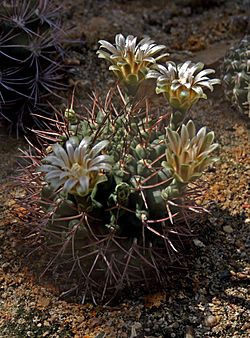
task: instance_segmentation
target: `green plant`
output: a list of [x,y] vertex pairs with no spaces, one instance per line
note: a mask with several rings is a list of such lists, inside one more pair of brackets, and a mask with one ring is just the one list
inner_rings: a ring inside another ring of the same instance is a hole
[[16,126],[18,130],[24,129],[34,121],[41,126],[41,120],[36,118],[34,114],[52,114],[48,110],[45,99],[51,94],[56,95],[57,91],[65,87],[61,82],[63,75],[63,49],[60,42],[62,39],[62,26],[57,12],[50,2],[43,0],[9,0],[11,1],[1,1],[0,17],[0,112],[3,117]]
[[226,55],[223,62],[221,70],[222,76],[223,77],[224,91],[227,98],[232,104],[241,114],[245,114],[250,118],[250,35],[247,35],[236,45],[231,48]]
[[[148,38],[135,47],[136,39],[130,36],[126,39],[120,33],[116,38],[116,48],[107,42],[101,41],[101,48],[107,48],[112,54],[107,56],[102,50],[98,52],[99,56],[107,58],[112,64],[111,70],[119,76],[121,84],[125,86],[125,96],[119,87],[109,91],[104,102],[97,96],[92,97],[92,106],[86,109],[86,114],[77,115],[73,108],[73,104],[65,111],[64,122],[55,122],[59,127],[56,133],[47,131],[40,136],[55,135],[55,143],[41,150],[38,157],[27,155],[33,162],[28,171],[32,178],[32,192],[36,191],[37,201],[33,193],[30,202],[40,215],[40,231],[52,256],[50,264],[57,273],[67,274],[68,280],[73,279],[76,285],[68,289],[64,294],[77,293],[83,302],[91,297],[94,302],[111,300],[121,289],[141,283],[149,287],[156,283],[164,285],[169,264],[174,262],[179,257],[185,241],[191,234],[187,221],[194,215],[193,211],[203,211],[195,203],[195,195],[199,189],[195,181],[203,172],[206,167],[216,160],[210,155],[218,146],[214,141],[214,132],[207,132],[205,127],[197,131],[192,121],[184,122],[187,111],[199,98],[205,98],[201,86],[212,89],[212,85],[220,81],[205,77],[212,70],[205,70],[195,75],[194,72],[202,68],[201,64],[194,65],[189,62],[174,69],[182,70],[177,74],[159,65],[148,54],[146,67],[144,56],[136,60],[136,56],[150,50],[149,54],[161,50],[162,46],[154,45]],[[163,92],[173,107],[171,116],[152,111],[135,102],[135,92],[147,77],[157,78],[157,92]],[[127,64],[116,57],[120,44],[122,52],[128,48],[131,61],[128,72],[123,71]],[[167,85],[158,90],[158,85],[162,83],[162,75],[157,73],[159,69],[164,71],[164,75],[169,79]],[[186,100],[184,106],[182,101],[183,91],[192,93],[191,98]],[[137,71],[130,77],[132,66],[135,62]],[[172,94],[177,99],[172,101]]]

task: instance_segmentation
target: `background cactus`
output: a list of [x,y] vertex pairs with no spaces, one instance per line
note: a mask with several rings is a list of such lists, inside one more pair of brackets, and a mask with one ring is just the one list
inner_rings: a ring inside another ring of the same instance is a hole
[[[2,116],[15,125],[19,129],[24,129],[30,124],[34,118],[33,113],[48,114],[47,104],[45,104],[45,98],[50,94],[56,94],[57,90],[64,87],[61,82],[62,76],[62,67],[63,49],[61,44],[62,28],[57,12],[53,6],[51,1],[41,0],[11,0],[1,2],[0,13],[0,71],[1,75],[0,84],[0,111]],[[41,124],[40,120],[35,118],[36,123]]]
[[247,35],[236,45],[231,48],[226,55],[221,69],[223,80],[225,94],[227,98],[239,112],[246,115],[250,118],[250,35]]
[[194,182],[215,159],[209,155],[219,146],[213,142],[214,135],[203,128],[197,132],[192,120],[186,124],[176,123],[173,130],[170,122],[176,111],[170,116],[151,111],[135,103],[133,93],[128,96],[127,83],[125,83],[125,97],[120,88],[109,91],[104,102],[95,95],[92,100],[92,106],[86,109],[86,114],[76,114],[72,106],[65,111],[64,118],[56,132],[41,132],[41,136],[56,135],[55,143],[42,149],[37,157],[31,156],[33,163],[28,169],[33,186],[30,202],[35,210],[40,210],[40,231],[52,256],[49,266],[53,265],[56,273],[67,275],[69,284],[76,285],[68,288],[66,294],[73,292],[78,294],[82,302],[91,297],[94,302],[111,300],[121,289],[140,283],[149,286],[165,283],[168,266],[178,258],[186,238],[192,234],[186,222],[194,215],[193,210],[198,211],[203,209],[195,205],[195,197],[199,187]]

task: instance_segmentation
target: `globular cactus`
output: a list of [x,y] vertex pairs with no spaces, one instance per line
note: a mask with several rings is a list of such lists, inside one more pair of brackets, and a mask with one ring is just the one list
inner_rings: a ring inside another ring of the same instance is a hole
[[247,35],[236,45],[231,48],[226,55],[223,63],[221,69],[224,87],[224,91],[227,98],[232,104],[239,112],[239,113],[244,114],[250,117],[250,35]]
[[[83,302],[91,297],[94,302],[111,300],[120,290],[143,283],[146,287],[165,284],[168,266],[179,257],[183,242],[191,233],[186,223],[192,216],[194,210],[200,210],[195,204],[196,186],[194,182],[196,178],[200,177],[205,168],[215,160],[210,154],[219,146],[214,142],[214,134],[202,128],[197,132],[192,120],[185,124],[176,121],[174,109],[171,119],[175,122],[175,128],[171,127],[170,116],[153,112],[134,103],[134,92],[129,90],[131,78],[124,74],[125,97],[118,86],[118,93],[113,90],[108,93],[104,103],[97,96],[93,97],[92,107],[86,109],[86,114],[77,115],[72,106],[64,112],[64,123],[60,122],[60,130],[52,134],[58,136],[55,143],[40,151],[38,158],[32,157],[34,166],[29,167],[37,199],[32,195],[33,208],[40,211],[40,223],[37,219],[33,221],[41,224],[40,230],[52,258],[50,264],[59,275],[67,275],[69,284],[76,285],[68,288],[65,294],[77,293]],[[202,96],[197,83],[211,87],[215,82],[202,77],[209,72],[203,72],[192,86],[198,91],[198,97]],[[192,72],[183,75],[185,79],[194,76]],[[112,49],[109,43],[101,41],[102,45]],[[127,37],[128,44],[137,42]],[[138,49],[132,49],[132,56],[137,53]],[[123,65],[118,57],[119,67]],[[138,85],[143,81],[138,77]],[[137,70],[141,68],[138,60]],[[41,136],[50,135],[49,131]]]
[[1,1],[0,14],[0,112],[3,117],[16,126],[19,130],[24,129],[32,124],[34,119],[38,124],[42,123],[39,119],[35,119],[33,113],[42,115],[49,114],[45,99],[50,94],[56,94],[59,89],[63,89],[64,85],[62,84],[63,50],[61,43],[62,39],[62,28],[57,11],[48,0],[11,0],[9,1]]

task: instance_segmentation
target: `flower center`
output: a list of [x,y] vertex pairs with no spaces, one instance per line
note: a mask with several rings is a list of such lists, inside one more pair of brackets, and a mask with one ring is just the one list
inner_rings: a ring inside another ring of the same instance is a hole
[[73,176],[77,178],[79,178],[81,176],[86,175],[87,172],[86,171],[82,166],[77,163],[74,163],[71,168],[70,171],[72,175]]

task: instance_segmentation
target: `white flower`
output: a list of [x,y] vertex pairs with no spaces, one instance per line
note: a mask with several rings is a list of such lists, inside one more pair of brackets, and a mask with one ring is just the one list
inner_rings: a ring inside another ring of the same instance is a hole
[[214,137],[214,132],[206,132],[206,127],[201,128],[196,135],[196,129],[194,124],[191,120],[185,125],[183,124],[179,132],[167,128],[167,140],[166,161],[161,164],[172,171],[175,178],[178,182],[187,183],[192,181],[201,176],[205,168],[216,160],[211,154],[218,146],[218,143],[213,143]]
[[53,152],[44,158],[43,160],[46,164],[39,167],[37,171],[46,172],[45,179],[52,187],[55,190],[61,187],[63,192],[85,196],[92,190],[97,183],[103,180],[104,172],[112,170],[111,157],[105,154],[100,154],[109,142],[104,140],[98,143],[90,149],[90,142],[89,138],[85,138],[77,145],[69,140],[66,142],[65,149],[59,144],[54,144],[52,147]]
[[203,70],[204,64],[200,62],[195,64],[190,61],[186,61],[185,63],[177,65],[173,62],[166,62],[166,67],[160,65],[156,65],[154,70],[150,70],[146,77],[149,78],[157,78],[156,94],[163,93],[174,108],[181,110],[187,110],[196,102],[201,98],[206,99],[207,97],[203,90],[203,86],[213,91],[213,85],[221,83],[220,79],[210,79],[207,75],[216,72],[212,69],[207,69]]
[[[115,46],[104,40],[98,41],[101,45],[99,50],[97,51],[98,57],[106,59],[113,64],[108,68],[113,71],[120,80],[127,85],[133,86],[137,87],[144,79],[150,68],[154,64],[159,60],[168,55],[167,53],[155,57],[156,54],[165,49],[165,45],[158,45],[148,37],[143,39],[137,43],[137,37],[130,35],[125,38],[122,34],[117,34],[115,38]],[[106,52],[102,49],[108,50]]]

